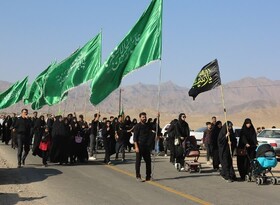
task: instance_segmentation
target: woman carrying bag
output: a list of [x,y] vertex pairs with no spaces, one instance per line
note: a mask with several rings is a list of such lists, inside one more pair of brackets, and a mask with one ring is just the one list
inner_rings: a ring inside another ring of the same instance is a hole
[[248,174],[250,166],[250,160],[251,160],[255,158],[255,150],[257,146],[257,138],[256,131],[252,123],[251,119],[247,118],[244,122],[242,128],[240,132],[240,136],[239,143],[237,149],[237,165],[241,180],[245,180],[246,173],[247,174]]

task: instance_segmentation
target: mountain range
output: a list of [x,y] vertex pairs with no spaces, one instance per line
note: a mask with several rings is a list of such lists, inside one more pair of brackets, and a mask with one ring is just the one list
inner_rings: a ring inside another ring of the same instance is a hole
[[[134,85],[126,86],[121,87],[121,105],[126,113],[132,113],[135,115],[141,111],[145,111],[156,114],[159,106],[160,113],[170,117],[176,117],[180,112],[184,112],[192,116],[206,116],[210,119],[212,115],[217,115],[222,117],[224,108],[222,98],[221,86],[213,90],[199,94],[194,102],[188,95],[189,88],[179,86],[170,81],[161,84],[159,93],[159,86],[139,83]],[[223,98],[227,113],[229,115],[237,116],[244,113],[244,117],[248,113],[252,115],[261,111],[261,115],[266,114],[276,115],[280,107],[280,80],[271,80],[263,77],[259,78],[254,78],[248,77],[237,81],[233,81],[223,85]],[[67,113],[75,111],[78,113],[83,113],[90,115],[98,111],[108,114],[115,115],[119,112],[119,104],[120,89],[115,90],[110,96],[96,107],[93,107],[89,102],[90,91],[88,83],[74,89],[69,92],[68,99],[60,104],[50,107],[46,106],[39,111],[43,113],[50,112],[54,113],[59,111]],[[18,112],[24,107],[31,108],[28,106],[24,106],[21,102],[11,107],[1,111],[4,112]],[[0,81],[0,93],[5,90],[12,84],[5,81]],[[272,119],[277,118],[275,115]]]

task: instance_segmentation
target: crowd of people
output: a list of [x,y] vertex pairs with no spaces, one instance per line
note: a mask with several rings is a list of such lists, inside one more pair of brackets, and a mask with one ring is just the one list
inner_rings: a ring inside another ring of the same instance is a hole
[[[117,117],[101,118],[99,113],[94,114],[93,120],[89,123],[85,121],[83,115],[69,114],[65,117],[60,115],[56,116],[49,114],[46,117],[42,115],[38,117],[38,113],[34,112],[32,117],[28,117],[28,109],[22,109],[20,116],[13,115],[1,116],[0,123],[0,134],[2,137],[2,142],[8,145],[10,140],[12,148],[17,148],[18,167],[25,165],[25,160],[32,146],[32,155],[41,157],[43,166],[47,166],[47,162],[66,164],[85,163],[90,159],[95,161],[97,152],[101,145],[105,152],[104,163],[111,164],[111,158],[114,154],[116,160],[126,161],[125,154],[133,149],[136,153],[136,158],[135,167],[137,180],[142,181],[140,170],[141,159],[143,158],[146,164],[146,180],[151,180],[151,150],[164,151],[170,150],[170,162],[178,169],[184,170],[184,165],[186,153],[186,142],[191,139],[189,126],[186,120],[186,115],[182,112],[178,118],[171,121],[167,133],[167,138],[164,138],[161,133],[161,129],[158,122],[159,116],[153,120],[152,118],[147,119],[146,113],[139,113],[139,123],[137,119],[131,120],[130,116],[125,117],[121,115]],[[223,124],[214,117],[211,122],[206,122],[207,128],[204,132],[203,141],[206,152],[207,163],[213,165],[214,171],[219,171],[222,177],[229,182],[236,180],[236,176],[233,167],[232,158],[236,151],[238,170],[242,181],[249,172],[249,159],[255,158],[255,150],[257,146],[257,133],[250,118],[245,119],[240,132],[240,137],[238,145],[233,129],[233,124],[230,120]],[[133,135],[133,143],[130,142]]]
[[[102,120],[99,113],[94,114],[93,120],[89,123],[85,121],[82,114],[77,117],[75,113],[71,113],[64,117],[60,115],[54,116],[49,113],[46,117],[42,115],[38,117],[38,113],[34,112],[32,117],[28,115],[28,109],[22,109],[20,116],[15,114],[6,116],[2,115],[0,122],[0,136],[2,136],[2,140],[7,146],[11,140],[11,147],[17,150],[18,168],[24,166],[26,158],[31,149],[32,155],[41,157],[43,166],[48,166],[47,162],[58,163],[61,165],[66,164],[85,163],[89,160],[96,160],[97,149],[103,148],[105,151],[104,163],[111,164],[111,156],[115,154],[115,160],[119,159],[123,162],[126,162],[125,152],[130,152],[133,147],[136,153],[136,176],[138,180],[140,177],[140,165],[142,156],[147,163],[147,173],[146,180],[150,180],[151,176],[151,162],[150,153],[155,146],[156,133],[160,133],[160,129],[157,123],[157,119],[147,118],[146,113],[140,113],[139,118],[140,120],[138,124],[136,119],[131,120],[130,116],[119,115],[118,117],[110,116],[110,118],[103,117]],[[133,132],[134,134],[133,143],[129,142],[131,138]]]
[[[218,171],[223,178],[229,182],[237,181],[233,166],[233,155],[237,155],[237,165],[240,176],[239,180],[244,181],[246,176],[249,172],[250,168],[250,160],[255,159],[256,149],[258,145],[257,138],[257,131],[254,127],[251,119],[247,118],[244,122],[239,134],[239,140],[237,143],[237,139],[233,129],[233,124],[230,120],[223,124],[213,116],[212,118],[212,122],[206,122],[207,129],[203,132],[202,146],[206,151],[206,156],[207,164],[212,164],[214,171]],[[167,144],[170,150],[170,162],[175,165],[176,169],[185,170],[184,165],[184,159],[186,155],[186,150],[187,142],[191,141],[193,136],[190,136],[190,130],[187,122],[186,121],[186,116],[183,112],[178,118],[171,121],[167,133],[168,133]],[[195,141],[193,148],[194,150],[199,149]]]

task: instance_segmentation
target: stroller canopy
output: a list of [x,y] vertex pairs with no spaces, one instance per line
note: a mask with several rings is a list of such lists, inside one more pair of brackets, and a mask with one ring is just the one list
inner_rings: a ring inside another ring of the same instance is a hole
[[256,158],[260,157],[264,157],[266,156],[265,153],[270,152],[272,152],[274,155],[275,157],[275,152],[273,148],[270,144],[261,144],[263,145],[259,145],[256,150]]

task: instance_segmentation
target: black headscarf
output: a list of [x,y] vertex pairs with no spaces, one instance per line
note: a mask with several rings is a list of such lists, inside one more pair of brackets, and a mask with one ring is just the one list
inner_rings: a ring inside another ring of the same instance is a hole
[[[252,123],[251,119],[247,118],[246,118],[243,124],[242,128],[240,132],[240,138],[238,146],[240,148],[244,148],[246,144],[250,144],[248,145],[255,147],[257,144],[257,138],[255,129]],[[247,124],[251,124],[251,126],[249,128],[245,125]]]
[[224,123],[224,125],[222,127],[218,137],[218,141],[219,147],[224,145],[228,146],[228,139],[224,136],[226,136],[228,130],[230,133],[230,139],[232,146],[236,146],[236,141],[237,141],[235,136],[234,135],[233,129],[226,130],[229,128],[227,127],[233,127],[233,123],[231,121],[227,121],[227,123]]
[[[226,121],[228,122],[226,124],[225,122],[220,132],[218,137],[218,141],[219,153],[220,159],[222,159],[228,155],[231,154],[230,151],[228,142],[228,138],[226,136],[228,127],[232,127],[233,125],[234,124],[230,121]],[[230,134],[229,137],[230,137],[231,145],[231,151],[233,151],[236,146],[237,141],[232,128],[228,130]]]
[[185,113],[180,113],[178,119],[178,120],[175,127],[176,133],[176,137],[183,137],[185,138],[190,136],[190,132],[188,123],[184,120],[183,121],[182,116],[185,116]]
[[220,132],[222,128],[218,128],[220,127],[218,125],[223,123],[221,121],[217,121],[214,126],[212,130],[211,139],[212,148],[214,149],[218,149],[218,137]]

